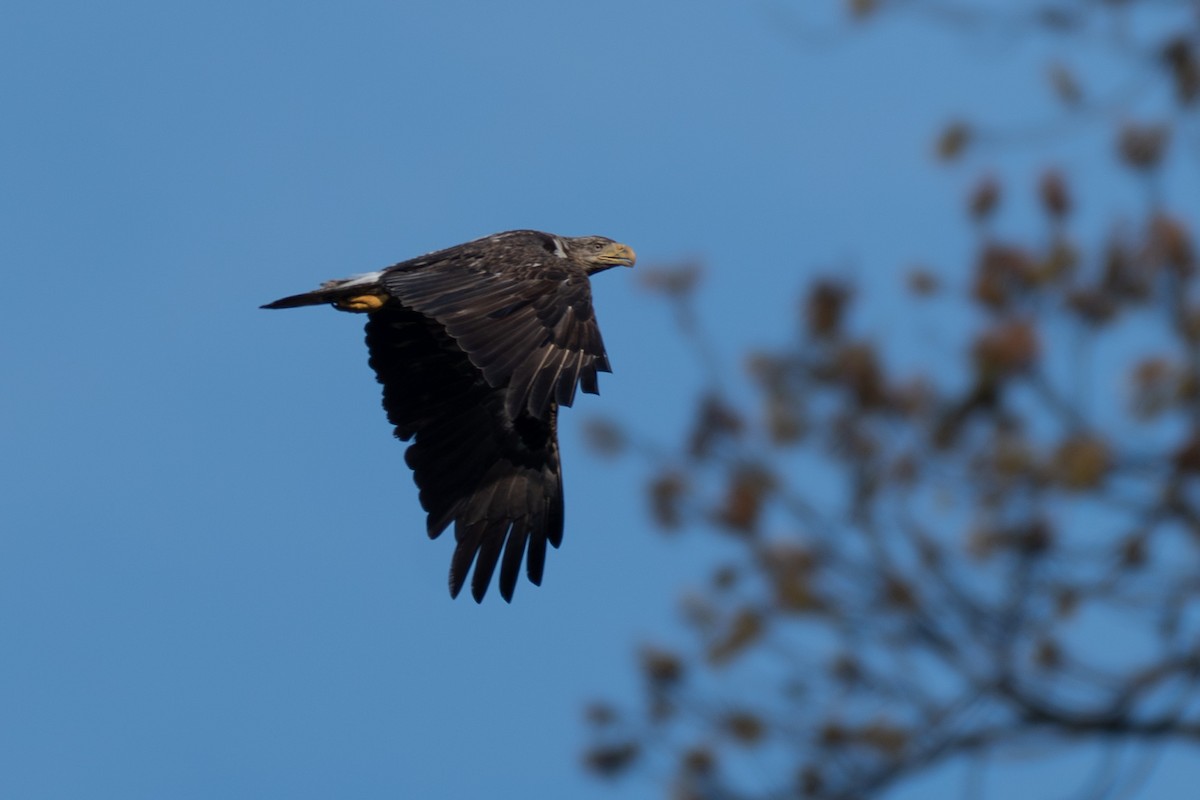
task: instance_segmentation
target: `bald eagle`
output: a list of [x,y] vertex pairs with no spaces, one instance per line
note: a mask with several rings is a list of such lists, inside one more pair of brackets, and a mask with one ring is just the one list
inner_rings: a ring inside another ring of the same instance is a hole
[[636,257],[632,248],[601,236],[565,237],[529,230],[500,233],[402,262],[375,272],[327,282],[315,291],[283,298],[261,307],[271,309],[327,304],[343,311],[365,313],[369,363],[383,389],[383,407],[398,439],[411,442],[404,457],[414,475],[430,538],[437,538],[452,522],[457,543],[450,567],[450,594],[457,597],[474,562],[471,592],[477,602],[482,601],[498,564],[501,596],[511,602],[523,557],[530,582],[541,584],[547,543],[557,549],[563,537],[564,505],[556,425],[559,406],[571,406],[577,389],[598,394],[597,372],[611,372],[592,306],[589,276],[615,266],[633,267]]

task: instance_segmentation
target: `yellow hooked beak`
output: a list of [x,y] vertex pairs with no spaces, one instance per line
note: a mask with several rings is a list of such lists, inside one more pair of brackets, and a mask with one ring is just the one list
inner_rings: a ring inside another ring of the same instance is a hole
[[636,254],[632,248],[624,244],[614,242],[605,250],[598,254],[595,259],[598,263],[608,265],[632,267],[636,261]]

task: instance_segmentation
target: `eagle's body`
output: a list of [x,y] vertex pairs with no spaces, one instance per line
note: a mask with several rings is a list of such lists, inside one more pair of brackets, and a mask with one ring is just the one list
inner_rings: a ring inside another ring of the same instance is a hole
[[473,561],[472,595],[480,602],[499,563],[501,594],[510,601],[524,556],[530,581],[541,583],[547,544],[558,547],[563,533],[563,493],[556,430],[558,406],[572,404],[576,389],[598,393],[597,372],[610,370],[591,302],[589,275],[616,265],[633,266],[633,250],[603,237],[561,237],[535,231],[509,231],[422,256],[373,273],[327,282],[317,291],[276,300],[263,308],[285,308],[329,303],[342,310],[367,313],[366,336],[371,366],[383,388],[383,405],[399,439],[412,442],[406,452],[427,518],[428,535],[435,538],[453,522],[457,544],[450,571],[451,595],[459,594]]

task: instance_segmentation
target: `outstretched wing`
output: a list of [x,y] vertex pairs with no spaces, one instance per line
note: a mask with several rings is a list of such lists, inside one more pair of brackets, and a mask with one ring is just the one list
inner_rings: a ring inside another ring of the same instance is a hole
[[399,439],[413,441],[406,453],[406,461],[413,470],[430,537],[435,538],[453,522],[457,544],[450,571],[451,594],[457,597],[474,562],[471,590],[476,601],[483,599],[496,567],[500,565],[499,589],[506,600],[511,600],[524,556],[530,581],[541,583],[548,543],[558,548],[563,533],[563,500],[553,405],[545,417],[507,413],[503,391],[490,385],[438,322],[395,302],[370,315],[365,330],[371,365],[383,387],[383,405]]
[[492,387],[504,387],[504,405],[509,415],[515,417],[523,410],[538,419],[546,418],[553,404],[571,405],[577,386],[590,393],[598,393],[597,372],[611,372],[593,309],[588,278],[583,269],[545,253],[543,262],[526,264],[492,264],[481,258],[432,260],[418,259],[384,272],[379,282],[401,303],[437,320],[456,341]]

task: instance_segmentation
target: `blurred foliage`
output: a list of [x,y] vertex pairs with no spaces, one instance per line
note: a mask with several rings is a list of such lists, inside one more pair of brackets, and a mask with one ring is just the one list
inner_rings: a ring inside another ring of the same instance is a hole
[[[931,320],[930,304],[949,304],[956,327],[930,347],[922,366],[901,371],[888,341],[866,334],[855,305],[874,288],[832,278],[816,279],[801,297],[795,339],[745,357],[744,371],[709,368],[711,385],[693,401],[691,431],[676,445],[665,444],[616,421],[593,422],[588,437],[598,453],[645,463],[650,520],[678,538],[713,533],[727,555],[681,601],[687,644],[645,646],[639,655],[645,700],[631,709],[597,702],[586,711],[592,738],[585,765],[606,778],[648,771],[676,798],[874,797],[939,764],[1020,750],[1027,758],[1053,758],[1069,747],[1174,741],[1200,746],[1200,296],[1195,221],[1172,213],[1155,189],[1187,124],[1195,126],[1200,88],[1200,5],[1166,0],[1066,0],[1004,3],[907,0],[843,0],[851,25],[877,24],[891,13],[918,13],[962,31],[1054,36],[1061,52],[1045,72],[1066,119],[1112,130],[1112,164],[1148,186],[1140,219],[1115,221],[1099,233],[1076,229],[1077,194],[1066,175],[1051,167],[1017,196],[1031,198],[1043,222],[1025,236],[1000,238],[990,224],[1007,194],[1001,175],[986,175],[966,197],[965,217],[978,233],[969,279],[958,293],[933,269],[916,266],[906,278],[914,317]],[[1078,37],[1104,27],[1111,57],[1166,98],[1156,121],[1132,121],[1122,108],[1096,100],[1085,76],[1068,67]],[[706,366],[720,361],[707,345],[716,334],[691,306],[703,283],[700,269],[689,264],[646,273],[642,282],[675,310],[683,334]],[[934,136],[933,152],[947,162],[985,145],[1037,149],[1033,142],[957,119]],[[1113,774],[1071,796],[1106,797],[1121,776]],[[1171,24],[1138,25],[1140,13]]]

